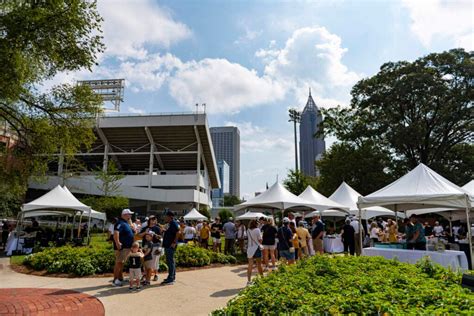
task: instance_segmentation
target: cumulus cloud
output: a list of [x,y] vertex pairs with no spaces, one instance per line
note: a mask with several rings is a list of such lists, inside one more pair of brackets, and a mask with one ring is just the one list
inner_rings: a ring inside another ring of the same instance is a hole
[[104,0],[98,2],[98,9],[104,20],[103,24],[104,40],[107,47],[106,54],[123,58],[145,58],[148,52],[144,45],[148,44],[155,45],[166,48],[173,44],[191,36],[191,30],[184,24],[175,20],[170,12],[164,8],[157,5],[154,1],[150,0],[129,1],[125,0]]
[[436,38],[453,40],[452,45],[470,50],[474,49],[474,43],[472,35],[474,30],[473,15],[473,3],[469,0],[446,1],[440,0],[403,0],[403,4],[409,11],[411,22],[411,29],[425,47],[429,47]]
[[283,99],[285,92],[284,87],[278,82],[267,76],[259,76],[255,70],[249,69],[237,63],[232,63],[225,59],[204,59],[199,61],[193,61],[185,63],[169,80],[169,88],[170,94],[180,105],[191,108],[196,103],[207,103],[209,112],[227,112],[234,113],[239,111],[243,108],[276,101]]

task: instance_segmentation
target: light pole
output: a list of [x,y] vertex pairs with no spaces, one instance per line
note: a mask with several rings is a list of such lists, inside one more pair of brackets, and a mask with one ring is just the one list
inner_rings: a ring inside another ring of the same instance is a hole
[[289,118],[290,116],[289,122],[293,122],[294,124],[294,131],[295,151],[295,171],[298,172],[298,162],[297,143],[297,135],[296,124],[300,122],[301,118],[301,114],[297,109],[293,108],[289,109]]

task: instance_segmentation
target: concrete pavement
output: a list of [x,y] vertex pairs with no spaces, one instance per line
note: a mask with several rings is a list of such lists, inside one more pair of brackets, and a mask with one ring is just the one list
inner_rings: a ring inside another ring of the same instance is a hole
[[160,273],[160,281],[156,282],[138,292],[129,293],[128,285],[118,288],[111,286],[110,278],[59,278],[28,275],[15,272],[9,268],[9,258],[0,258],[0,288],[55,288],[75,290],[97,297],[104,305],[106,315],[158,314],[163,315],[208,315],[211,311],[224,306],[232,298],[246,285],[246,266],[230,266],[181,272],[177,272],[177,280],[173,286],[158,286],[164,275]]

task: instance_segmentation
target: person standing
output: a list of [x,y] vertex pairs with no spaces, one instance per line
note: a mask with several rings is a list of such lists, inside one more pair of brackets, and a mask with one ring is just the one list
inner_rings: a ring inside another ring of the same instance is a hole
[[251,278],[253,267],[253,260],[256,260],[257,269],[260,276],[263,276],[263,271],[261,261],[262,256],[261,245],[261,232],[259,228],[258,229],[258,224],[256,220],[252,220],[249,224],[249,228],[247,234],[248,238],[248,242],[247,255],[248,261],[247,276],[248,280],[247,285],[251,285]]
[[227,256],[227,254],[234,255],[234,247],[236,235],[236,227],[234,223],[233,224],[233,219],[234,218],[230,217],[227,223],[224,224],[223,228],[225,239],[225,247],[224,252]]
[[186,227],[184,229],[184,242],[187,243],[192,242],[195,240],[196,236],[196,230],[191,223],[187,223]]
[[122,286],[123,276],[123,263],[127,260],[131,250],[131,247],[134,241],[134,233],[129,223],[130,219],[133,214],[129,209],[124,209],[121,214],[121,218],[116,222],[114,229],[114,242],[117,249],[115,253],[115,258],[114,275],[113,286]]
[[293,246],[293,234],[289,227],[290,219],[286,217],[282,221],[283,225],[278,230],[277,237],[278,235],[278,248],[280,256],[286,259],[289,265],[295,263],[295,250]]
[[304,227],[304,224],[301,220],[298,224],[298,228],[296,230],[300,245],[301,245],[300,250],[300,257],[310,256],[309,255],[309,249],[308,244],[309,246],[309,240],[311,239],[311,235],[310,235],[308,230]]
[[408,226],[407,227],[406,237],[407,243],[407,249],[424,250],[426,250],[426,240],[423,227],[417,220],[416,216],[412,215],[410,218],[410,222]]
[[342,229],[341,232],[341,237],[344,247],[344,253],[348,253],[348,252],[352,255],[356,254],[355,253],[355,231],[352,225],[351,226],[351,221],[350,219],[346,219],[345,224]]
[[275,251],[276,247],[275,242],[276,244],[277,229],[274,225],[272,218],[268,218],[266,223],[262,228],[263,236],[262,240],[265,269],[269,269],[269,258],[271,258],[272,264],[272,269],[275,270],[276,268],[276,264]]
[[398,241],[397,234],[398,229],[397,224],[392,220],[390,219],[389,218],[387,228],[388,226],[388,241],[391,243],[395,243]]
[[221,234],[223,227],[221,223],[220,222],[220,218],[216,216],[215,221],[211,226],[211,236],[213,240],[213,250],[216,252],[221,252]]
[[322,254],[324,253],[323,246],[324,226],[324,225],[320,219],[320,215],[317,215],[313,217],[313,228],[311,234],[313,242],[313,247],[316,255],[317,253]]
[[[435,225],[432,230],[435,237],[441,237],[443,235],[444,231],[443,227],[440,225],[438,221],[437,222],[436,220]],[[426,229],[425,231],[425,235],[429,235],[426,233]]]
[[360,256],[361,254],[362,249],[361,238],[361,233],[363,237],[365,236],[365,232],[362,226],[362,231],[360,231],[360,228],[361,226],[359,222],[356,218],[352,218],[350,222],[350,224],[353,228],[355,233],[354,237],[355,241],[355,251],[356,255]]
[[242,255],[243,254],[244,254],[245,243],[246,233],[246,228],[244,224],[240,221],[236,221],[237,225],[237,235],[238,245]]
[[209,223],[206,221],[205,220],[200,230],[200,236],[201,246],[207,250],[209,245],[210,231]]
[[174,218],[175,214],[169,210],[165,214],[165,221],[167,222],[168,226],[164,234],[163,241],[163,247],[165,251],[166,260],[168,268],[168,277],[160,284],[165,285],[170,285],[174,284],[175,279],[176,275],[175,253],[177,244],[177,239],[179,230],[179,226],[178,222]]

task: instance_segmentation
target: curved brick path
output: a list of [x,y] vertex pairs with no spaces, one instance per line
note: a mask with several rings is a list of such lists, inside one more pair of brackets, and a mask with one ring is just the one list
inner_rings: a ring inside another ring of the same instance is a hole
[[96,298],[90,295],[70,290],[56,289],[15,288],[9,288],[5,289],[0,289],[0,315],[50,315],[54,314],[59,315],[104,315],[105,311],[101,302]]

